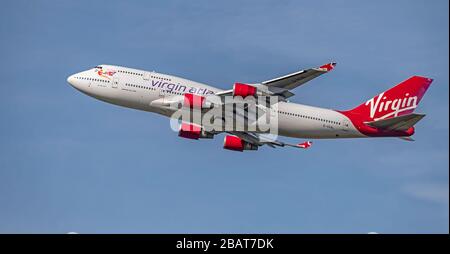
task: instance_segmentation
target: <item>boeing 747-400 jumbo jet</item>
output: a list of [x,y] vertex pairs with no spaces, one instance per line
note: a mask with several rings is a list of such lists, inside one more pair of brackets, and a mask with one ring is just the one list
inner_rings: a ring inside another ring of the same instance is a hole
[[291,103],[287,99],[294,95],[291,90],[333,69],[336,63],[329,63],[319,67],[300,71],[266,81],[251,84],[235,83],[231,90],[223,90],[200,83],[170,75],[111,65],[101,65],[72,75],[66,80],[76,89],[90,96],[103,101],[126,107],[160,114],[177,120],[177,130],[180,137],[192,139],[213,138],[216,134],[225,133],[224,148],[235,151],[256,150],[261,146],[308,148],[313,144],[310,140],[299,144],[290,144],[278,140],[277,136],[308,139],[360,138],[371,137],[398,137],[402,139],[412,141],[411,137],[414,133],[414,125],[426,115],[413,113],[433,79],[419,76],[413,76],[388,90],[377,95],[351,110],[335,110]]

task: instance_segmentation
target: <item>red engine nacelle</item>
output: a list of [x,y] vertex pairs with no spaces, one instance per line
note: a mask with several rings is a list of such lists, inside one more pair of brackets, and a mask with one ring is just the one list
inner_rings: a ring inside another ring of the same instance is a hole
[[249,96],[253,96],[257,95],[257,88],[246,84],[239,83],[235,83],[233,87],[233,96],[240,96],[245,98],[245,97]]
[[211,133],[205,131],[199,126],[194,124],[188,123],[182,123],[180,127],[178,136],[181,137],[190,139],[209,138],[213,138],[214,135]]
[[185,94],[184,95],[184,106],[193,109],[193,108],[200,109],[203,107],[205,99],[205,97],[193,94],[187,93]]
[[224,137],[224,144],[223,148],[226,149],[236,151],[251,150],[258,150],[258,146],[247,142],[236,136],[228,135]]

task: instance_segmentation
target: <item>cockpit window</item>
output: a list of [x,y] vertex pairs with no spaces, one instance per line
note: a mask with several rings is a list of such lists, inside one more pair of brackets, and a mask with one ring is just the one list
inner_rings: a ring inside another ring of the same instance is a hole
[[97,66],[94,68],[98,69],[102,69],[102,66]]

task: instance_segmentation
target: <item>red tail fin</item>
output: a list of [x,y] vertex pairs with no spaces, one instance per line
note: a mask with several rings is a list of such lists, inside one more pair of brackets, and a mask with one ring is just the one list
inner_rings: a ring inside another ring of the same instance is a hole
[[413,76],[390,89],[378,95],[364,103],[353,109],[345,112],[346,115],[350,114],[364,121],[370,121],[389,118],[412,113],[419,103],[421,99],[432,82],[433,80],[429,78],[417,76]]

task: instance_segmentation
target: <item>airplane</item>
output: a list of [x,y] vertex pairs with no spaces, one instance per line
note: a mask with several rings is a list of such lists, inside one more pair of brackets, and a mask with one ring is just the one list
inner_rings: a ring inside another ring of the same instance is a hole
[[[76,89],[87,95],[102,101],[129,108],[155,113],[172,118],[177,110],[182,110],[204,114],[213,107],[219,107],[224,114],[216,118],[225,121],[235,120],[237,114],[249,121],[249,115],[256,115],[253,105],[277,120],[269,125],[277,124],[275,137],[268,135],[267,131],[227,129],[218,130],[209,128],[200,121],[181,121],[178,131],[178,136],[190,139],[210,139],[221,133],[225,135],[223,148],[234,151],[255,150],[264,145],[271,147],[290,147],[308,149],[313,144],[310,140],[299,144],[291,144],[278,140],[278,136],[306,139],[326,139],[384,137],[396,137],[413,142],[412,136],[415,131],[415,124],[426,115],[413,113],[433,79],[420,76],[413,76],[366,101],[351,110],[335,110],[288,102],[293,95],[292,90],[334,69],[337,63],[332,62],[319,67],[302,70],[269,80],[256,83],[235,83],[231,89],[224,90],[201,83],[175,76],[156,72],[105,64],[71,75],[67,78],[67,82]],[[243,105],[243,111],[227,108],[226,98],[257,98],[276,98],[275,103],[269,102],[265,107],[253,102]],[[174,102],[179,106],[173,107]]]

